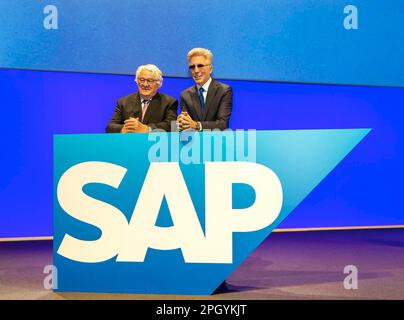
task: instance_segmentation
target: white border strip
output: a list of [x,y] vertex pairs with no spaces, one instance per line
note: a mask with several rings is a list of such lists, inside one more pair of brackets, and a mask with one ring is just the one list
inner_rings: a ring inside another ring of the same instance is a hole
[[[278,229],[274,229],[273,232],[295,232],[318,231],[327,231],[350,230],[361,230],[384,229],[399,229],[404,228],[404,225],[388,225],[384,226],[361,226],[339,227],[329,227],[307,228],[294,228],[284,229],[282,228]],[[0,242],[7,242],[30,241],[46,241],[53,240],[52,236],[42,237],[26,237],[4,238],[0,238]]]
[[0,238],[0,242],[10,242],[27,241],[41,241],[45,240],[50,241],[48,240],[53,240],[53,237],[49,236],[47,237],[24,237],[6,238]]
[[274,229],[273,232],[295,232],[316,231],[328,231],[349,230],[363,230],[384,229],[399,229],[404,228],[404,225],[386,225],[384,226],[360,226],[338,227],[329,227],[307,228],[292,228],[288,229],[286,228]]

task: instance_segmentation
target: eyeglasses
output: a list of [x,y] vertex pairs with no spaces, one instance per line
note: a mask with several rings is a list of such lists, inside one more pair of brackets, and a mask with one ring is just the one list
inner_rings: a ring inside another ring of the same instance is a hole
[[136,80],[143,84],[146,82],[148,83],[146,84],[152,84],[158,81],[158,80],[153,79],[139,78]]
[[202,64],[198,64],[196,65],[191,65],[189,66],[189,70],[195,70],[196,67],[198,67],[198,69],[202,68],[206,66],[210,66],[210,64],[205,64],[207,65]]

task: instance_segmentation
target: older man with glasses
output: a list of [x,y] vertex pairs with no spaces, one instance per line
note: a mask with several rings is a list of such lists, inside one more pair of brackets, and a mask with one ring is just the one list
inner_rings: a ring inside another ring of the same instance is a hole
[[223,130],[229,127],[229,122],[232,111],[232,89],[230,86],[212,79],[211,76],[213,69],[212,63],[213,55],[210,50],[202,48],[194,48],[188,52],[188,63],[190,72],[192,77],[195,82],[195,85],[183,91],[180,96],[180,102],[181,114],[177,117],[178,127],[181,130],[192,129],[200,131],[208,129],[218,129]]
[[178,103],[177,99],[156,91],[162,86],[163,79],[162,73],[156,65],[149,64],[138,67],[135,80],[138,88],[137,92],[118,99],[114,113],[106,129],[107,133],[122,133],[149,132],[154,129],[161,129],[165,131],[170,131],[171,126],[171,122],[176,120],[177,115]]

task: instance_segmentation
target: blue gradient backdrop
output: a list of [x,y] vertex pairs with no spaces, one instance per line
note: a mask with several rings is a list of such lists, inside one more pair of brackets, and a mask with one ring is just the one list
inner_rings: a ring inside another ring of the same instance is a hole
[[[161,67],[166,76],[187,76],[185,55],[191,48],[200,46],[209,48],[214,52],[215,70],[219,78],[314,83],[362,84],[404,87],[404,47],[402,43],[404,36],[404,2],[395,0],[372,1],[366,0],[356,0],[352,2],[336,0],[245,0],[229,1],[207,0],[202,2],[194,0],[96,0],[56,0],[50,1],[16,0],[2,0],[0,4],[0,67],[13,68],[127,74],[133,73],[134,61],[138,64],[153,63]],[[47,15],[42,12],[47,4],[56,5],[58,12],[58,30],[47,30],[43,23]],[[345,29],[344,21],[350,14],[343,11],[350,3],[357,7],[358,29]]]
[[[283,228],[357,226],[404,224],[402,197],[404,118],[404,89],[371,87],[322,85],[315,85],[237,81],[224,81],[234,87],[234,110],[231,122],[231,128],[280,129],[317,129],[372,128],[372,132],[365,138],[279,227]],[[116,99],[135,90],[134,76],[29,71],[0,69],[0,99],[3,121],[0,138],[1,161],[0,178],[0,237],[35,236],[52,236],[52,157],[53,134],[86,133],[102,133],[114,109]],[[162,91],[178,98],[181,90],[193,84],[190,79],[166,78]]]

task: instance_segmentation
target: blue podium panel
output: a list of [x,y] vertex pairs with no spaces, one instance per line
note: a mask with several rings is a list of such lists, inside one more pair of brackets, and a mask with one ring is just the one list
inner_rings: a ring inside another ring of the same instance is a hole
[[211,294],[273,230],[368,133],[370,129],[351,129],[347,130],[313,130],[198,132],[171,133],[155,132],[149,134],[59,135],[54,136],[54,263],[57,269],[57,291],[119,292],[174,294]]

